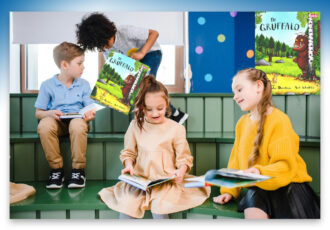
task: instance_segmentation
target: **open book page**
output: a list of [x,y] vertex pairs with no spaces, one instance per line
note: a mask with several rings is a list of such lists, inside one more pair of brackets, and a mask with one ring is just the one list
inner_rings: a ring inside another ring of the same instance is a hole
[[83,116],[83,114],[77,113],[65,113],[64,115],[60,116],[60,119],[69,119],[78,118],[82,118]]
[[148,186],[148,185],[151,181],[145,178],[138,176],[132,175],[134,176],[132,176],[128,174],[123,174],[119,176],[118,179],[143,190],[146,190]]
[[185,183],[184,187],[188,188],[199,187],[205,187],[205,177],[204,175],[202,176],[189,178],[185,179],[185,181],[189,181]]
[[252,180],[248,180],[236,178],[228,178],[222,177],[224,178],[213,178],[207,181],[208,184],[211,185],[223,187],[230,188],[241,187],[254,185],[254,184],[259,181]]
[[185,185],[185,187],[202,187],[212,185],[217,186],[221,186],[230,188],[248,186],[254,185],[255,183],[263,181],[272,178],[267,176],[249,173],[245,173],[240,170],[230,169],[226,169],[214,170],[210,170],[203,176],[193,178],[185,179],[185,181],[189,181]]
[[153,181],[140,176],[134,175],[132,176],[126,173],[119,176],[118,179],[127,183],[131,185],[141,189],[145,191],[149,188],[156,185],[160,184],[173,179],[176,176],[171,177],[158,179]]
[[105,108],[105,106],[95,103],[93,103],[83,108],[78,112],[83,115],[85,112],[92,110],[96,111],[95,112],[104,108]]
[[83,118],[84,113],[91,110],[97,111],[102,109],[106,107],[105,106],[95,103],[93,103],[91,104],[87,106],[86,106],[79,111],[79,113],[65,113],[64,115],[60,116],[60,119],[68,119],[79,118]]
[[157,185],[173,179],[176,177],[174,176],[171,177],[158,179],[158,180],[151,181],[148,186],[149,187]]
[[218,171],[213,173],[215,173],[224,176],[236,178],[259,180],[265,180],[270,178],[270,177],[253,173],[244,173],[243,170],[238,170],[234,169],[222,168],[224,169],[216,170]]
[[205,182],[205,177],[203,174],[202,176],[188,178],[184,180],[186,181],[192,181]]

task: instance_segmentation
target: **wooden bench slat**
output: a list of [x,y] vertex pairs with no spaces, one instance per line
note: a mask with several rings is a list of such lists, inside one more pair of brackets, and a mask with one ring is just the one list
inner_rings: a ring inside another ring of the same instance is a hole
[[[196,142],[203,143],[207,142],[218,143],[234,143],[235,137],[235,132],[187,132],[186,136],[189,143],[190,142]],[[88,133],[88,142],[123,142],[125,133]],[[40,142],[39,135],[35,132],[31,133],[10,133],[10,143],[21,143]],[[316,147],[320,146],[320,137],[316,137],[300,136],[300,146],[305,147]],[[61,140],[69,141],[68,137],[60,137]]]
[[[25,182],[36,189],[36,194],[20,202],[10,205],[10,213],[20,212],[41,211],[78,210],[109,210],[109,208],[102,202],[97,193],[103,188],[111,186],[118,182],[115,180],[108,180],[98,181],[86,180],[86,187],[81,189],[68,189],[65,184],[61,189],[50,190],[45,188],[46,182]],[[185,212],[208,215],[215,216],[213,215],[236,218],[242,218],[243,214],[237,212],[237,205],[235,201],[233,201],[225,205],[216,204],[211,201],[213,196],[218,195],[219,188],[212,188],[212,192],[210,198],[207,200],[200,206],[184,211]]]

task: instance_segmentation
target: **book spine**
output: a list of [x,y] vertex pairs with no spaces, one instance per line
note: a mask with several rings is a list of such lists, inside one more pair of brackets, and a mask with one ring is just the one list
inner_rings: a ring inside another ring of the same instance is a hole
[[314,45],[313,24],[313,19],[311,14],[309,14],[308,19],[308,40],[309,38],[308,47],[308,57],[309,67],[312,68],[312,64],[314,57],[313,50],[314,52]]
[[141,76],[142,71],[143,69],[143,65],[142,65],[138,72],[137,76],[133,84],[133,85],[130,90],[128,97],[130,99],[132,94],[134,91]]

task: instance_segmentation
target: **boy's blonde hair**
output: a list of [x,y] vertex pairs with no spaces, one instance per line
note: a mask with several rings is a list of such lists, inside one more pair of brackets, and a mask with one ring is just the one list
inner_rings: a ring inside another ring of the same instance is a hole
[[82,55],[84,55],[84,50],[77,45],[72,43],[66,42],[62,42],[62,43],[55,47],[53,51],[53,57],[55,62],[59,69],[60,67],[61,69],[61,62],[64,61],[70,63],[73,59]]

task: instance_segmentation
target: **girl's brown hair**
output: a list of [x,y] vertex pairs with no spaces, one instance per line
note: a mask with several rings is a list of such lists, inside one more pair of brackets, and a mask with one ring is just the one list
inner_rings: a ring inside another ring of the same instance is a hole
[[163,92],[164,94],[163,96],[166,102],[166,106],[167,116],[171,116],[171,111],[169,105],[169,99],[168,92],[164,85],[161,82],[157,81],[153,75],[147,75],[143,80],[141,84],[141,87],[137,96],[134,103],[135,107],[135,118],[137,122],[139,128],[142,130],[144,122],[146,105],[145,104],[145,97],[147,93],[152,93]]
[[274,106],[272,102],[272,89],[270,80],[267,77],[266,73],[260,70],[253,68],[247,68],[249,69],[244,69],[240,71],[235,75],[237,76],[243,74],[247,76],[248,79],[254,82],[258,81],[259,80],[263,83],[264,87],[262,97],[257,106],[257,110],[259,114],[260,118],[259,122],[258,123],[257,133],[256,137],[254,141],[254,146],[248,162],[248,167],[250,167],[254,165],[260,153],[259,150],[263,137],[264,126],[267,110],[270,106]]

